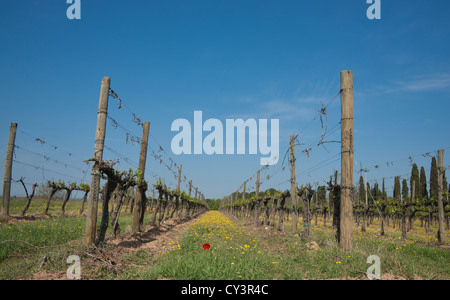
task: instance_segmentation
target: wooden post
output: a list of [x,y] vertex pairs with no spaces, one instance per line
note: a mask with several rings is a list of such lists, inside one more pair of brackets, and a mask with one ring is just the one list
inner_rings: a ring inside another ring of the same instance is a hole
[[172,216],[176,211],[176,218],[179,218],[180,213],[182,213],[183,207],[183,202],[181,203],[181,207],[179,210],[181,198],[180,186],[181,180],[181,175],[182,165],[178,165],[178,173],[177,186],[176,190],[178,194],[176,197],[176,201],[174,211],[173,209]]
[[260,180],[260,169],[258,169],[257,172],[256,185],[255,190],[256,188],[256,196],[258,199],[259,194]]
[[365,204],[367,208],[368,205],[368,193],[367,178],[367,171],[365,171],[364,179],[365,191]]
[[338,186],[339,181],[338,178],[338,172],[336,169],[334,177],[334,185],[332,190],[333,194],[334,201],[333,206],[334,211],[333,214],[333,226],[336,231],[336,237],[339,242],[340,236],[340,190]]
[[[365,205],[363,205],[362,213],[363,215],[363,221],[361,230],[362,232],[366,232],[366,222],[368,223],[367,221],[367,214],[366,214],[368,210],[368,194],[367,179],[367,175],[366,177],[367,172],[365,170],[364,175],[364,181],[365,199]],[[368,225],[367,223],[367,227]]]
[[[232,205],[234,204],[233,203],[237,202],[238,195],[239,191],[237,190],[234,195],[232,202]],[[231,210],[232,215],[235,211],[235,210],[234,206],[233,206],[232,206]]]
[[353,233],[352,220],[353,214],[352,191],[353,187],[354,139],[353,112],[353,76],[352,71],[342,71],[341,74],[341,155],[341,196],[340,219],[340,238],[339,242],[341,250],[348,251],[352,249],[353,239]]
[[179,193],[180,190],[180,186],[181,176],[182,165],[178,165],[178,174],[177,185],[176,189]]
[[[94,160],[92,168],[90,190],[88,201],[88,206],[86,222],[85,243],[88,246],[93,245],[95,240],[97,219],[98,202],[100,185],[100,172],[97,164]],[[105,76],[102,80],[101,87],[98,110],[95,142],[94,151],[94,158],[102,162],[103,154],[103,150],[106,131],[106,125],[110,84],[110,78]]]
[[1,217],[7,218],[9,215],[10,196],[11,186],[12,171],[13,155],[15,145],[15,141],[17,128],[17,123],[11,123],[7,148],[5,163],[4,175],[3,186],[3,195],[2,210]]
[[260,180],[260,169],[257,170],[256,187],[256,196],[255,213],[255,223],[258,224],[259,224],[260,208],[259,194]]
[[[246,186],[246,182],[248,181],[244,181],[243,188],[242,200],[244,201],[245,200]],[[245,217],[245,208],[244,210],[245,205],[243,203],[240,208],[241,213],[241,217]]]
[[295,136],[291,134],[290,139],[290,157],[291,179],[291,195],[292,217],[292,234],[297,234],[298,212],[297,208],[298,204],[297,199],[296,185],[295,164],[295,147],[294,143],[295,141]]
[[443,203],[443,191],[444,193],[443,184],[443,177],[444,169],[443,165],[444,157],[444,150],[439,150],[438,153],[438,200],[437,198],[438,204],[438,216],[439,224],[438,235],[438,239],[439,243],[444,244],[446,236],[445,235],[445,226],[444,221],[445,219]]
[[192,182],[192,180],[190,180],[189,183],[189,197],[191,197]]
[[409,230],[412,230],[413,228],[413,219],[412,221],[413,213],[414,205],[413,205],[415,197],[415,180],[413,180],[412,184],[412,188],[411,201],[410,201],[411,203],[409,215]]
[[[133,218],[132,233],[136,233],[141,230],[141,222],[140,222],[143,204],[143,197],[145,197],[145,191],[137,185],[134,204],[133,214]],[[143,127],[143,131],[141,141],[141,145],[138,170],[143,174],[141,180],[144,180],[145,176],[146,161],[147,155],[148,141],[150,122],[144,122]]]

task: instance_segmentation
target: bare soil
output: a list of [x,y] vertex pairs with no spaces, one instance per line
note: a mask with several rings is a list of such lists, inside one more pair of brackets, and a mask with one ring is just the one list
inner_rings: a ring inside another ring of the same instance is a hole
[[[82,280],[98,279],[102,279],[105,273],[109,274],[113,277],[133,265],[133,261],[125,259],[129,255],[140,250],[144,250],[150,252],[152,259],[147,267],[151,266],[156,260],[159,257],[172,248],[173,245],[177,245],[192,222],[196,218],[187,220],[168,220],[162,223],[160,227],[152,226],[148,226],[141,232],[134,235],[126,234],[119,239],[108,240],[102,247],[94,248],[84,252],[79,256],[81,257]],[[67,280],[66,272],[54,270],[42,270],[32,275],[32,280]]]

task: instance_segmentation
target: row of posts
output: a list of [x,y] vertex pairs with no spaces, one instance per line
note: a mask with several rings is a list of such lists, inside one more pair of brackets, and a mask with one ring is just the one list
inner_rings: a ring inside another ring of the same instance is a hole
[[[351,250],[353,245],[353,213],[352,190],[354,189],[353,182],[354,146],[353,102],[353,72],[345,70],[340,72],[341,87],[340,91],[341,101],[341,167],[340,202],[338,206],[339,210],[337,223],[339,235],[337,233],[338,242],[341,250],[346,251]],[[295,144],[296,136],[290,135],[290,149],[291,205],[293,209],[292,221],[292,232],[297,234],[298,214],[298,210],[293,208],[298,206],[295,165]],[[439,175],[438,184],[439,188],[438,199],[439,227],[438,234],[438,242],[445,243],[444,212],[442,197],[443,191],[443,175],[444,171],[443,164],[443,150],[439,150],[438,155],[438,165]],[[256,183],[256,196],[259,197],[260,177],[260,171],[258,168]],[[225,202],[232,203],[237,201],[238,190],[235,193],[227,198]],[[245,200],[246,184],[244,181],[242,199]],[[335,176],[335,183],[337,186],[337,173]]]
[[[97,121],[97,126],[94,150],[94,157],[98,161],[102,161],[104,143],[106,132],[106,122],[108,106],[108,102],[110,87],[110,78],[105,76],[102,80],[100,94]],[[99,194],[100,174],[97,163],[94,161],[92,169],[91,184],[91,192],[89,195],[86,225],[85,244],[89,246],[94,243],[96,232],[97,214]],[[145,173],[150,123],[144,122],[138,170],[143,174]],[[142,230],[140,227],[140,221],[141,210],[143,205],[141,191],[137,189],[134,203],[132,232],[135,233]],[[178,174],[176,190],[180,192],[181,173],[182,165],[178,165]],[[195,199],[206,201],[203,193],[199,192],[197,186],[195,189]],[[192,179],[189,183],[189,197],[191,196],[192,184]]]
[[[353,205],[351,197],[353,186],[354,140],[353,111],[353,71],[342,71],[340,75],[341,84],[341,186],[339,226],[340,233],[338,241],[342,250],[351,250],[353,241]],[[93,162],[90,190],[88,201],[85,241],[86,245],[93,245],[95,239],[99,196],[100,172],[97,163]],[[106,125],[110,84],[110,78],[105,76],[102,80],[98,110],[97,123],[94,151],[94,158],[101,162],[103,156],[103,151],[106,132]],[[5,218],[9,217],[9,208],[11,188],[13,155],[17,128],[17,123],[11,123],[5,162],[3,189],[2,209],[1,216]],[[439,230],[438,237],[440,242],[445,242],[444,215],[442,196],[443,188],[443,150],[439,150],[438,155],[438,186],[439,190],[438,197]],[[291,205],[295,208],[298,204],[295,171],[295,137],[291,135],[290,140],[291,195]],[[147,148],[150,123],[146,121],[143,126],[139,164],[139,169],[144,175],[146,164]],[[133,232],[140,231],[139,225],[140,211],[142,207],[141,190],[137,189],[133,213]],[[292,228],[293,232],[297,232],[298,214],[294,208]],[[256,195],[259,195],[260,179],[260,170],[257,170]],[[179,164],[177,186],[177,190],[180,190],[181,165]],[[195,197],[204,201],[204,195],[195,188]],[[245,199],[246,183],[244,181],[242,198]],[[189,196],[191,195],[192,181],[189,181]]]
[[[101,174],[97,163],[94,161],[92,169],[87,214],[86,225],[85,244],[89,246],[94,244],[97,227],[97,219],[100,183]],[[111,81],[109,77],[102,78],[97,117],[97,123],[94,150],[94,158],[98,161],[102,161],[103,155],[104,144],[106,133],[106,125],[110,84]],[[10,216],[9,209],[10,203],[12,172],[13,157],[17,127],[17,123],[11,123],[7,148],[5,163],[3,186],[1,218],[6,220]],[[141,174],[145,173],[150,122],[144,122],[143,129],[138,169],[140,170]],[[132,232],[135,233],[142,230],[140,227],[140,216],[143,204],[142,201],[141,189],[136,189],[133,213],[133,221]],[[178,165],[178,177],[176,190],[180,191],[182,165]],[[195,198],[205,202],[204,194],[195,187]],[[189,182],[189,197],[191,196],[192,188],[192,179]]]

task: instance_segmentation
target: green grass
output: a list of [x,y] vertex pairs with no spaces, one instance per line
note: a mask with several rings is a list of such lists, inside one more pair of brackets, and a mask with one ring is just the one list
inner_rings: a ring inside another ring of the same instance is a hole
[[[420,277],[426,279],[450,279],[450,251],[444,248],[432,247],[425,243],[418,243],[411,240],[405,240],[386,237],[382,238],[378,236],[368,233],[363,234],[355,230],[353,250],[348,252],[341,252],[335,240],[334,235],[330,228],[313,228],[310,238],[304,239],[288,234],[282,235],[276,234],[270,235],[264,239],[270,247],[270,252],[279,254],[282,258],[279,264],[280,270],[279,279],[320,279],[343,278],[365,278],[365,273],[371,264],[367,263],[367,258],[372,255],[380,256],[381,268],[381,274],[387,274],[399,276],[408,279],[414,279]],[[319,246],[318,250],[309,249],[309,243],[314,240]],[[283,248],[276,245],[285,245]]]
[[[35,197],[32,201],[29,208],[26,213],[26,215],[38,215],[43,214],[47,203],[47,199],[43,197]],[[25,198],[16,198],[11,200],[10,205],[10,214],[19,216],[26,205],[27,202]],[[78,214],[81,207],[82,201],[70,199],[67,203],[65,209],[67,214]],[[51,215],[61,215],[61,208],[63,201],[62,199],[52,199],[49,209],[48,213]],[[87,202],[85,205],[85,211],[87,208]]]
[[23,253],[28,249],[38,247],[46,247],[63,244],[80,238],[84,235],[85,222],[86,223],[85,217],[74,218],[60,217],[55,218],[45,219],[33,222],[28,222],[6,223],[0,224],[0,234],[1,238],[0,243],[0,262],[4,260],[8,255]]
[[[276,236],[268,238],[268,242],[273,245],[282,244],[289,245],[279,253],[283,258],[278,265],[284,267],[280,271],[279,279],[320,279],[343,278],[365,278],[365,273],[370,265],[366,261],[369,256],[376,255],[380,257],[381,265],[381,273],[395,275],[408,279],[413,279],[419,276],[426,279],[450,279],[450,252],[444,249],[430,248],[414,244],[406,245],[401,241],[397,242],[387,241],[378,242],[374,239],[368,239],[361,241],[354,241],[354,249],[349,252],[341,252],[333,240],[313,234],[311,239],[306,240],[292,236]],[[308,244],[312,239],[320,245],[318,250],[309,249]],[[277,252],[276,248],[270,250]]]
[[[349,252],[341,252],[336,242],[331,227],[325,227],[321,224],[311,226],[311,236],[307,240],[291,234],[289,224],[283,234],[272,228],[255,230],[241,226],[218,212],[212,211],[195,220],[179,242],[161,245],[160,249],[144,249],[133,252],[122,258],[121,263],[127,267],[111,273],[107,268],[88,272],[88,266],[84,266],[85,277],[101,279],[157,279],[200,280],[218,279],[233,280],[248,279],[252,280],[273,279],[289,280],[302,279],[366,278],[365,273],[370,265],[366,261],[370,255],[380,256],[382,276],[393,275],[408,279],[422,278],[427,279],[450,279],[450,252],[448,248],[436,247],[431,236],[426,236],[420,227],[408,234],[408,240],[402,240],[397,232],[387,231],[386,237],[380,237],[377,233],[377,228],[373,226],[365,233],[361,233],[355,225],[354,232],[353,250]],[[0,224],[0,279],[29,278],[34,271],[51,270],[65,271],[67,267],[66,259],[70,255],[76,254],[85,259],[83,241],[85,225],[85,217],[55,217],[33,221],[18,221]],[[121,214],[119,221],[123,235],[132,223],[132,214]],[[318,250],[309,249],[312,240],[320,246]],[[205,243],[209,243],[212,247],[208,250],[202,249]],[[152,214],[147,214],[144,223],[149,223]]]
[[[150,268],[142,268],[148,260],[144,257],[150,252],[142,251],[137,254],[141,263],[119,276],[119,279],[163,279],[188,280],[246,279],[269,279],[271,273],[276,266],[277,256],[268,255],[264,246],[259,244],[250,236],[236,227],[229,223],[216,222],[202,226],[194,226],[188,230],[179,244],[173,244],[171,249],[154,265]],[[204,243],[209,243],[212,247],[207,250],[203,249]]]
[[[67,254],[66,251],[82,245],[81,239],[84,235],[85,221],[84,217],[75,218],[61,217],[47,219],[42,219],[38,221],[28,222],[4,223],[0,224],[0,278],[5,279],[12,278],[29,274],[41,265],[44,259],[46,267],[52,268],[61,269],[66,265],[64,258],[74,253]],[[65,246],[58,246],[65,244]]]
[[[192,279],[196,280],[213,279],[279,279],[283,280],[353,278],[366,279],[366,272],[371,263],[367,263],[367,258],[372,255],[380,256],[382,277],[391,279],[393,275],[407,279],[450,279],[450,250],[431,246],[427,244],[390,237],[381,238],[369,233],[363,234],[355,231],[354,240],[354,249],[348,253],[340,251],[330,228],[313,228],[310,238],[306,239],[286,233],[282,235],[273,229],[268,229],[269,233],[247,232],[241,227],[232,225],[228,222],[214,221],[209,220],[194,226],[186,233],[179,246],[175,245],[151,267],[149,261],[146,257],[151,252],[143,251],[138,253],[140,264],[133,266],[123,274],[119,275],[119,279]],[[309,246],[313,240],[319,245],[319,250],[312,250]],[[203,243],[211,243],[211,250],[202,250]]]
[[[0,279],[19,278],[28,278],[32,272],[43,269],[56,270],[67,270],[67,265],[66,260],[68,256],[81,254],[86,250],[84,244],[86,217],[75,214],[75,216],[58,216],[56,212],[60,213],[60,201],[55,201],[53,217],[48,217],[32,221],[28,220],[15,220],[11,222],[0,221]],[[122,214],[119,219],[119,223],[121,230],[121,234],[125,233],[134,220],[132,214]],[[22,207],[26,203],[22,200],[11,202],[11,210],[13,215],[21,211]],[[81,204],[75,201],[72,205],[72,210],[67,209],[66,212],[74,211],[78,212]],[[144,220],[144,224],[148,223],[152,214],[147,214]],[[109,237],[111,225],[109,225],[106,237]],[[98,221],[98,226],[101,218],[99,214]],[[41,263],[45,257],[45,264]]]

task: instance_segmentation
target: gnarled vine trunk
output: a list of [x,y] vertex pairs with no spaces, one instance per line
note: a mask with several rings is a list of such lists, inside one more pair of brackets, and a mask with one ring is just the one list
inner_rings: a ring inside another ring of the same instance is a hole
[[101,196],[102,198],[102,216],[100,226],[96,236],[95,245],[97,246],[101,244],[104,240],[108,226],[109,216],[109,203],[113,192],[117,186],[117,182],[113,180],[108,180],[104,187],[103,188]]

